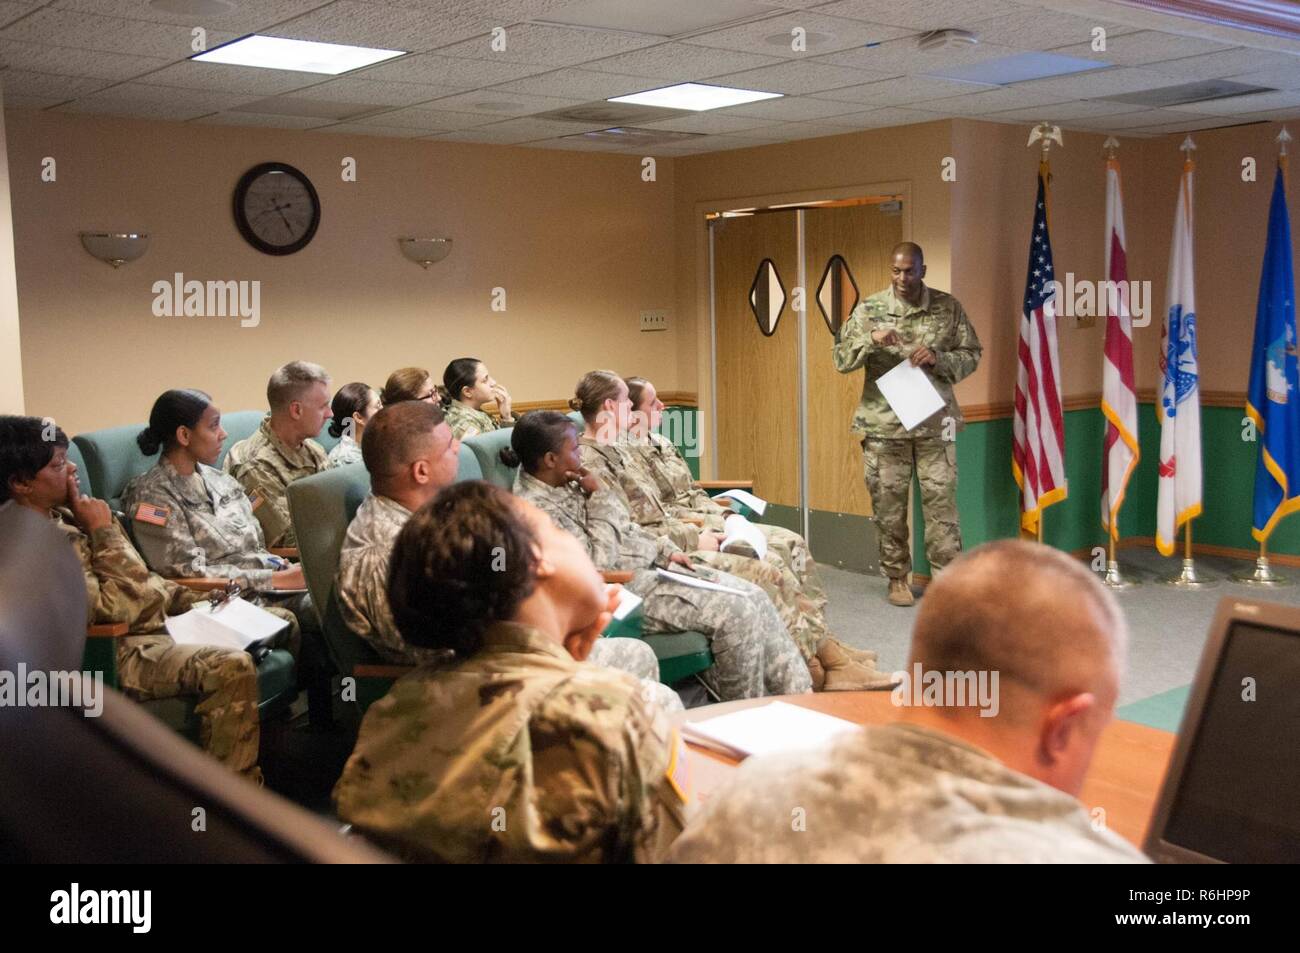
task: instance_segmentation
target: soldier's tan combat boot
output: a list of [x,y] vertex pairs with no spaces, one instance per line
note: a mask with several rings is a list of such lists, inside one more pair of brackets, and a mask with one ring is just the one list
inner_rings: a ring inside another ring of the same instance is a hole
[[893,687],[891,677],[875,670],[874,666],[853,661],[843,650],[842,644],[831,637],[820,642],[817,655],[826,673],[823,691],[860,691]]
[[890,578],[888,595],[887,599],[890,604],[902,607],[912,607],[915,601],[913,594],[905,578]]
[[823,691],[826,679],[826,673],[818,657],[815,654],[807,663],[810,673],[812,681],[812,690],[815,692]]
[[859,649],[832,637],[830,637],[851,660],[866,665],[873,666],[878,660],[878,655],[875,651]]

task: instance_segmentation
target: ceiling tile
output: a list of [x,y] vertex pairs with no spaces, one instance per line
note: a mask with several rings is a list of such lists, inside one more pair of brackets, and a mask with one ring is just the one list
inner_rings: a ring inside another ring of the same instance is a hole
[[1033,107],[1050,103],[1059,98],[1051,94],[1026,90],[1018,86],[998,88],[982,92],[928,101],[924,104],[926,110],[945,115],[968,116],[978,116],[1011,109]]
[[297,89],[318,83],[323,79],[322,75],[296,71],[278,70],[191,61],[186,60],[141,77],[137,81],[144,84],[265,96]]
[[420,138],[428,135],[426,130],[410,127],[371,125],[353,122],[319,127],[312,131],[324,133],[404,139]]
[[1147,126],[1142,131],[1156,135],[1163,135],[1192,132],[1203,130],[1221,128],[1259,121],[1257,117],[1245,116],[1194,116],[1185,113],[1185,121],[1176,123]]
[[575,99],[585,102],[634,93],[654,88],[660,84],[646,77],[630,76],[572,68],[568,68],[525,79],[496,85],[493,90]]
[[978,22],[1006,14],[1024,12],[1027,8],[1021,4],[1004,0],[909,0],[903,3],[896,0],[838,0],[815,8],[817,13],[860,19],[875,23],[907,27],[919,32],[952,27],[967,28]]
[[1094,59],[1122,66],[1137,66],[1175,58],[1197,55],[1229,49],[1229,45],[1199,38],[1147,30],[1120,35],[1107,35],[1104,50],[1093,50],[1091,38],[1086,41],[1051,49],[1052,53],[1086,59]]
[[823,119],[863,111],[861,104],[840,102],[804,97],[782,97],[784,98],[756,102],[720,110],[719,114],[750,117],[772,120],[798,121]]
[[1074,125],[1095,129],[1101,131],[1112,131],[1138,129],[1151,126],[1174,123],[1189,118],[1186,114],[1167,109],[1151,109],[1104,117],[1082,118],[1071,120]]
[[1026,10],[982,21],[973,30],[981,42],[1015,47],[1024,50],[1046,50],[1077,43],[1091,42],[1094,28],[1104,27],[1108,40],[1125,34],[1138,32],[1138,28],[1087,17],[1074,16],[1049,9]]
[[648,123],[639,123],[640,127],[682,132],[712,134],[736,133],[771,125],[771,123],[762,119],[729,115],[710,110],[688,116]]
[[497,119],[508,116],[523,116],[581,104],[589,101],[584,98],[565,98],[534,95],[501,89],[483,89],[464,92],[441,98],[428,104],[429,108],[470,113],[486,114]]
[[650,77],[678,82],[702,79],[732,72],[781,63],[783,59],[775,55],[760,55],[747,52],[724,50],[687,43],[668,43],[628,53],[621,54],[585,64],[586,69],[617,73],[624,75]]
[[246,96],[216,92],[179,89],[131,83],[114,86],[82,97],[60,108],[60,111],[116,115],[129,117],[171,120],[185,120],[237,107],[247,100]]
[[407,106],[460,92],[460,87],[372,80],[347,75],[295,91],[294,97],[301,98],[332,100],[380,106]]
[[[174,61],[193,55],[191,31],[187,27],[100,16],[68,10],[46,7],[0,30],[0,38],[40,44],[163,58]],[[208,49],[237,38],[238,33],[207,29],[206,41]]]
[[440,55],[547,66],[553,68],[580,64],[595,59],[622,53],[659,43],[659,38],[607,31],[590,30],[524,23],[505,27],[504,39],[505,49],[493,50],[494,35],[490,33],[437,49]]
[[380,114],[360,121],[365,125],[377,124],[397,127],[422,129],[428,132],[457,130],[493,122],[498,118],[489,115],[420,108],[405,108]]
[[985,84],[966,83],[924,76],[905,76],[814,94],[816,98],[879,106],[908,104],[984,91],[995,88]]
[[[692,36],[689,42],[703,46],[797,59],[804,56],[823,54],[907,35],[910,31],[906,27],[887,26],[825,15],[809,11],[801,11]],[[793,49],[795,28],[803,28],[805,49],[801,51]]]
[[192,120],[195,124],[275,128],[288,129],[307,129],[316,128],[333,122],[333,120],[316,117],[288,116],[237,112],[222,112]]
[[1118,115],[1126,113],[1146,111],[1148,107],[1100,100],[1079,100],[997,112],[984,117],[996,121],[1022,121],[1035,123],[1046,119],[1055,122]]
[[0,74],[0,84],[4,90],[6,102],[10,96],[46,99],[52,99],[56,102],[61,102],[92,93],[109,85],[109,81],[91,78],[62,76],[9,69]]
[[1238,48],[1219,52],[1162,61],[1150,64],[1150,68],[1166,73],[1191,78],[1221,78],[1246,72],[1268,69],[1300,69],[1300,57],[1278,52],[1247,48]]
[[440,135],[436,138],[452,138],[458,141],[471,141],[502,144],[514,144],[542,139],[557,138],[605,128],[602,124],[588,124],[536,119],[525,117],[484,125],[446,135]]
[[16,2],[12,0],[6,0],[6,2],[0,2],[0,25],[6,25],[40,7],[47,0],[28,0]]
[[818,58],[818,62],[871,71],[886,77],[904,74],[925,74],[938,70],[971,65],[1018,54],[1022,50],[993,44],[985,44],[927,52],[918,51],[916,37],[907,37],[884,42],[880,46],[829,54]]
[[1300,89],[1300,59],[1293,66],[1277,66],[1266,69],[1261,69],[1228,77],[1231,81],[1236,82],[1279,89]]
[[423,10],[355,0],[336,0],[332,4],[263,31],[269,35],[336,43],[419,52],[488,32],[497,24],[472,8],[454,6],[445,13],[432,6]]
[[1300,105],[1300,90],[1279,90],[1281,91],[1259,93],[1169,107],[1171,110],[1206,115],[1232,116],[1240,114],[1289,109]]
[[1081,73],[1030,81],[1014,84],[1011,88],[1047,94],[1059,100],[1079,98],[1098,98],[1167,87],[1181,84],[1185,80],[1151,69],[1132,67],[1112,67]]
[[0,39],[0,64],[17,69],[60,75],[84,76],[117,81],[125,80],[170,64],[173,60],[161,58],[48,46]]
[[154,8],[147,0],[54,0],[53,7],[100,15],[188,27],[200,26],[210,30],[215,29],[236,34],[251,33],[303,14],[324,4],[328,0],[257,0],[253,3],[240,3],[229,14],[196,16],[197,15],[171,13]]
[[545,67],[492,60],[478,60],[427,53],[408,56],[386,63],[367,68],[350,75],[366,79],[405,82],[428,83],[465,88],[472,88],[506,82],[545,71]]
[[874,79],[885,79],[890,77],[889,73],[853,69],[806,60],[802,60],[714,77],[714,82],[742,88],[784,93],[788,95],[801,95],[850,86],[856,86]]

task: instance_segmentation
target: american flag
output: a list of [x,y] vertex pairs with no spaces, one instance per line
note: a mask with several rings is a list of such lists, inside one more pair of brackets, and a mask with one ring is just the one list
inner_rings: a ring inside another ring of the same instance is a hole
[[1115,290],[1113,296],[1099,295],[1106,318],[1103,370],[1102,410],[1106,420],[1101,475],[1101,523],[1113,539],[1119,539],[1118,515],[1124,499],[1127,484],[1139,460],[1137,400],[1135,390],[1131,318],[1129,308],[1125,233],[1118,161],[1112,158],[1106,163],[1107,191],[1105,251],[1107,279]]
[[1021,493],[1021,525],[1026,531],[1037,532],[1042,510],[1067,497],[1064,463],[1065,446],[1056,324],[1054,274],[1047,213],[1047,183],[1050,173],[1047,162],[1040,165],[1018,348],[1018,368],[1013,425],[1013,472]]

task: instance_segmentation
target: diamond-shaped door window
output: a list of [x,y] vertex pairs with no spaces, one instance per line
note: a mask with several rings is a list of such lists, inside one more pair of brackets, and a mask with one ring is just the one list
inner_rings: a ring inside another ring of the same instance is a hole
[[840,254],[835,254],[828,261],[817,290],[817,301],[827,326],[832,335],[836,335],[859,301],[859,291],[846,260]]
[[750,292],[750,304],[761,331],[766,337],[774,334],[786,303],[786,293],[775,266],[771,259],[765,258],[760,262]]

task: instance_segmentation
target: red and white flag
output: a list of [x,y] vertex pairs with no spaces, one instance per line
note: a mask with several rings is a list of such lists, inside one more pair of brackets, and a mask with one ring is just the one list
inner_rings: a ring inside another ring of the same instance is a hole
[[1066,498],[1067,492],[1064,463],[1065,447],[1056,323],[1056,289],[1047,213],[1048,164],[1043,162],[1040,167],[1018,349],[1019,362],[1013,422],[1013,473],[1021,492],[1021,526],[1028,531],[1036,533],[1043,509]]
[[1118,517],[1128,482],[1139,460],[1138,411],[1133,368],[1133,349],[1121,184],[1118,161],[1112,157],[1106,164],[1107,189],[1105,255],[1107,284],[1099,299],[1105,309],[1106,328],[1104,345],[1102,411],[1106,419],[1101,476],[1101,523],[1112,539],[1119,539]]

